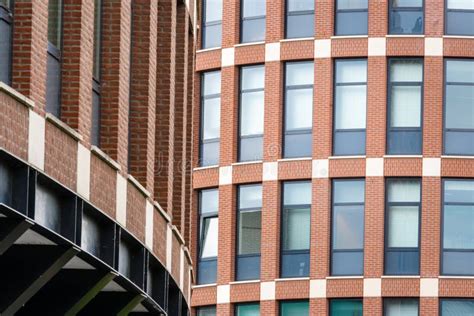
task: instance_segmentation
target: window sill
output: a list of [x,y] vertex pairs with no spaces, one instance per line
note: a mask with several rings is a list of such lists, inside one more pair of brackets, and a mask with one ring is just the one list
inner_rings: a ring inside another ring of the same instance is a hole
[[253,161],[248,161],[232,163],[231,165],[234,166],[246,165],[257,164],[261,164],[264,162],[261,160],[257,160]]
[[235,44],[234,47],[236,48],[241,47],[252,46],[261,45],[265,44],[265,41],[260,41],[256,42],[243,43]]
[[253,284],[262,282],[258,279],[259,280],[247,280],[237,281],[233,281],[229,282],[230,285],[234,285],[247,284]]
[[444,159],[474,159],[474,156],[462,156],[456,155],[458,156],[453,155],[453,156],[446,155],[442,155],[441,158]]
[[2,82],[0,82],[0,91],[2,91],[9,95],[24,105],[29,108],[34,108],[35,106],[34,101],[33,101],[22,94],[8,85]]
[[45,115],[46,120],[50,122],[73,138],[74,140],[78,141],[82,141],[83,137],[79,133],[55,116],[49,113],[46,113],[46,117]]
[[425,38],[425,35],[423,34],[388,34],[384,37],[389,38]]
[[361,276],[330,276],[326,277],[326,280],[331,280],[348,279],[362,279],[365,277]]
[[204,288],[215,287],[217,286],[217,283],[210,283],[210,284],[194,285],[191,287],[194,289]]
[[421,155],[383,155],[383,158],[389,158],[387,159],[394,158],[423,158],[423,156]]
[[150,197],[151,195],[149,191],[139,183],[139,182],[136,178],[129,174],[127,177],[130,183],[136,187],[141,193],[147,197]]
[[310,277],[291,277],[289,278],[279,278],[275,279],[275,282],[283,282],[300,281],[309,281],[310,279]]
[[285,39],[281,39],[280,42],[292,42],[309,41],[313,41],[316,39],[313,37],[306,37],[302,38],[293,38]]
[[384,279],[419,279],[422,278],[418,275],[382,275],[381,278]]
[[349,159],[364,159],[367,157],[364,155],[356,155],[352,156],[329,156],[328,159],[331,160]]
[[302,157],[300,158],[287,158],[277,159],[277,162],[284,162],[301,161],[311,161],[312,159],[312,157]]
[[218,165],[212,165],[210,166],[206,166],[193,168],[193,171],[198,171],[217,168],[220,166]]
[[368,38],[368,35],[334,35],[336,36],[331,36],[330,39],[361,39]]
[[169,223],[171,223],[171,218],[169,214],[164,210],[158,202],[154,201],[154,203],[153,203],[156,209],[158,209],[158,210],[163,218]]
[[474,39],[474,34],[473,36],[463,35],[444,35],[441,37],[445,38],[460,39]]
[[196,52],[197,54],[202,53],[213,51],[219,50],[223,49],[220,47],[212,47],[214,48],[209,48],[197,50]]
[[118,171],[122,170],[121,169],[121,166],[108,155],[99,148],[96,146],[92,146],[91,148],[91,152],[93,153],[97,156],[102,160],[108,164],[113,168]]
[[474,276],[448,276],[441,275],[437,278],[442,279],[465,279],[474,280]]

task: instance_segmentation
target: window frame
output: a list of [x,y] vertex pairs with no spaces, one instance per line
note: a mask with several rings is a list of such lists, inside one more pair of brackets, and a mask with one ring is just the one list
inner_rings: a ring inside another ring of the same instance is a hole
[[473,37],[474,35],[474,34],[469,35],[455,34],[448,33],[448,12],[453,12],[470,13],[474,15],[474,8],[473,10],[463,9],[449,9],[448,6],[448,1],[450,0],[444,0],[444,35],[453,36],[458,36],[465,37],[465,36],[469,37]]
[[[94,18],[94,36],[93,51],[94,49],[93,58],[93,64],[95,64],[95,58],[98,58],[97,70],[98,78],[95,77],[95,74],[93,70],[92,77],[92,92],[93,96],[92,98],[91,119],[92,117],[91,126],[91,143],[96,146],[100,146],[100,134],[101,110],[101,95],[102,61],[102,55],[103,27],[103,0],[95,0],[94,3],[94,11],[96,2],[99,2],[100,6],[99,16],[98,17],[100,21],[98,22],[99,26],[99,30],[98,43],[95,42],[95,31],[96,22]],[[94,126],[93,122],[94,116],[94,93],[98,98],[98,115],[97,120],[98,124],[97,133],[97,139],[95,139],[94,134]],[[95,45],[98,45],[98,56],[95,56],[96,50]],[[130,50],[130,54],[132,53]]]
[[[388,58],[387,63],[387,109],[386,116],[387,114],[386,127],[386,151],[387,155],[421,155],[423,152],[423,135],[424,113],[424,61],[423,57],[394,57],[392,58]],[[420,127],[417,128],[413,127],[392,127],[391,124],[392,115],[391,114],[393,105],[391,93],[393,87],[398,87],[403,86],[415,87],[420,86]],[[405,131],[420,132],[420,153],[390,153],[389,149],[390,149],[389,145],[390,135],[399,131]],[[414,81],[404,82],[397,82],[393,83],[391,79],[391,71],[390,71],[392,63],[398,61],[416,61],[420,62],[422,69],[421,78],[423,79],[419,82]]]
[[417,306],[418,316],[420,316],[420,301],[418,297],[383,297],[382,304],[383,315],[386,316],[387,314],[386,310],[387,306],[387,302],[391,300],[412,300],[417,302]]
[[[243,136],[241,134],[241,129],[243,120],[242,111],[242,102],[244,93],[263,92],[265,95],[265,64],[250,64],[239,67],[239,79],[238,86],[239,84],[238,105],[238,131],[237,138],[238,136],[237,153],[238,162],[262,161],[264,152],[263,151],[263,143],[264,133],[260,134],[247,135]],[[250,89],[244,90],[243,87],[243,69],[260,68],[258,67],[263,67],[264,77],[264,84],[263,88]],[[252,139],[255,138],[262,138],[262,157],[259,159],[253,159],[248,160],[241,157],[242,149],[242,139]],[[264,94],[263,107],[265,113],[265,96]],[[262,130],[264,130],[265,125],[263,120]]]
[[[367,149],[367,118],[368,96],[368,58],[358,58],[335,58],[333,62],[333,79],[332,108],[332,149],[332,155],[340,157],[349,156],[362,156],[366,155]],[[366,61],[366,80],[364,84],[366,88],[366,103],[365,105],[366,109],[365,128],[363,129],[358,128],[344,129],[336,129],[336,115],[337,105],[336,107],[337,95],[336,88],[339,86],[358,86],[362,85],[362,82],[354,82],[338,84],[336,77],[337,75],[337,63],[340,61],[344,62],[351,61]],[[335,150],[336,146],[336,133],[355,132],[360,132],[364,131],[364,153],[355,153],[345,154],[336,154]]]
[[[291,12],[289,9],[289,1],[292,1],[290,0],[285,0],[285,10],[284,31],[284,38],[287,39],[295,39],[314,38],[315,36],[315,8],[312,10],[305,10],[295,11]],[[313,34],[312,36],[304,37],[289,37],[288,34],[288,17],[291,16],[309,15],[310,13],[313,17],[313,28],[312,32]],[[310,0],[314,2],[316,0]]]
[[[284,299],[278,301],[278,315],[281,316],[282,316],[282,307],[281,309],[282,304],[289,303],[295,303],[299,302],[304,303],[308,303],[308,308],[309,312],[311,311],[310,307],[310,303],[309,299]],[[300,314],[299,316],[301,316]]]
[[[465,156],[469,157],[474,155],[474,153],[470,154],[460,153],[446,153],[446,135],[448,131],[471,132],[474,137],[474,129],[467,129],[463,128],[459,129],[447,129],[446,125],[447,103],[447,97],[446,99],[447,92],[447,88],[448,84],[447,77],[448,73],[447,68],[447,62],[455,60],[456,61],[468,61],[474,63],[474,58],[458,58],[454,57],[454,58],[449,57],[443,59],[443,101],[442,124],[442,154],[450,156]],[[468,85],[474,87],[474,83],[460,82],[456,82],[451,85]]]
[[201,7],[202,13],[201,11],[202,17],[201,26],[202,30],[201,35],[201,41],[200,45],[201,49],[216,49],[222,47],[222,35],[221,38],[221,45],[213,47],[205,47],[204,43],[206,39],[207,27],[211,26],[220,25],[221,25],[221,31],[222,29],[222,23],[223,19],[222,14],[224,12],[221,12],[221,19],[218,21],[207,22],[206,19],[206,15],[207,1],[209,0],[203,0],[202,3],[202,9]]
[[[287,135],[311,135],[311,140],[313,137],[313,131],[314,101],[314,76],[313,79],[313,84],[297,85],[287,86],[287,64],[294,64],[313,63],[313,74],[315,71],[315,65],[314,60],[297,60],[295,61],[288,61],[284,62],[283,71],[283,103],[282,124],[283,128],[282,139],[282,150],[281,154],[283,159],[304,158],[308,158],[312,157],[312,152],[310,156],[288,156],[286,153],[286,144],[285,140]],[[287,130],[286,123],[287,98],[287,94],[289,90],[298,90],[309,89],[310,87],[312,90],[312,114],[311,121],[312,119],[311,129],[303,129]],[[311,148],[311,153],[313,149]]]
[[[367,0],[367,9],[340,9],[338,8],[339,0],[335,0],[334,7],[333,28],[333,32],[334,36],[338,36],[345,37],[350,36],[348,37],[356,36],[354,37],[363,36],[368,36],[368,28],[369,8],[369,0]],[[367,14],[367,30],[366,34],[338,34],[337,29],[338,14],[342,12],[343,13],[347,13],[366,12]]]
[[238,316],[238,309],[240,306],[244,306],[257,305],[259,306],[259,311],[261,307],[260,301],[255,301],[253,302],[238,302],[233,304],[234,306],[233,311],[234,309],[234,315],[237,316]]
[[[279,236],[280,242],[279,261],[280,259],[279,268],[279,278],[289,278],[308,277],[310,272],[311,264],[310,256],[311,244],[311,234],[312,228],[310,223],[308,235],[309,243],[309,248],[306,250],[301,249],[295,250],[284,250],[283,245],[284,241],[283,236],[283,219],[284,221],[283,213],[286,208],[284,202],[284,189],[285,183],[308,183],[311,189],[311,195],[312,193],[312,183],[311,179],[303,179],[299,180],[286,180],[280,182],[280,192],[281,190],[280,199],[280,218],[279,222],[280,226],[280,231]],[[283,255],[303,255],[308,254],[308,276],[283,276]],[[312,217],[312,203],[308,204],[292,204],[288,209],[296,209],[309,208],[310,218],[310,222]],[[311,203],[312,201],[312,195],[311,197]]]
[[[445,183],[448,181],[474,182],[474,179],[470,178],[462,178],[449,177],[441,179],[441,208],[440,231],[440,275],[445,276],[453,276],[470,277],[474,276],[474,268],[472,274],[459,274],[445,273],[444,270],[444,258],[443,260],[445,250],[444,245],[444,238],[445,230],[444,232],[445,214],[445,204],[446,206],[445,197]],[[474,254],[474,244],[472,249],[463,248],[459,248],[451,249],[453,248],[448,248],[447,252],[470,252]],[[474,203],[462,202],[446,202],[450,205],[470,205],[474,206]]]
[[[387,177],[385,180],[385,186],[384,191],[385,200],[384,223],[384,275],[420,275],[421,267],[420,248],[421,238],[422,200],[423,193],[422,190],[422,179],[418,177]],[[418,239],[417,241],[418,245],[416,248],[408,247],[404,247],[390,248],[388,245],[389,227],[389,214],[391,206],[418,206]],[[386,261],[387,259],[387,253],[393,249],[404,252],[411,252],[416,250],[418,254],[418,274],[395,274],[387,273],[386,269],[387,265]],[[420,188],[419,203],[411,202],[390,202],[388,197],[389,195],[389,190],[390,182],[398,181],[401,180],[408,181],[412,180],[416,180],[418,183]]]
[[[210,220],[216,217],[219,221],[219,209],[215,212],[211,212],[203,214],[202,211],[202,192],[205,191],[216,190],[218,193],[218,204],[219,202],[219,188],[217,187],[208,188],[202,189],[198,191],[198,213],[199,219],[198,226],[199,224],[198,235],[197,254],[198,263],[197,266],[198,273],[196,275],[196,279],[198,285],[207,284],[213,284],[211,283],[201,283],[199,279],[199,270],[201,262],[210,262],[215,261],[217,265],[217,260],[218,256],[212,257],[202,258],[202,252],[204,237],[204,232],[203,225],[206,220]],[[217,269],[216,274],[217,276]]]
[[[240,244],[239,241],[240,211],[255,210],[259,209],[260,215],[262,217],[263,201],[263,183],[246,183],[237,185],[236,196],[236,204],[237,210],[236,215],[236,229],[235,238],[236,236],[235,245],[235,267],[234,265],[235,273],[235,281],[259,280],[257,279],[244,279],[238,278],[238,266],[239,268],[238,259],[241,258],[258,257],[260,266],[258,268],[258,275],[260,275],[261,267],[261,249],[259,253],[251,254],[247,254],[243,255],[239,254],[239,248]],[[240,188],[245,186],[250,187],[260,186],[262,189],[262,194],[261,198],[262,204],[260,208],[253,207],[251,208],[240,208],[240,194],[241,196]],[[261,247],[261,240],[260,245]]]
[[[425,33],[425,0],[421,0],[423,5],[419,8],[415,7],[399,7],[395,9],[394,10],[393,4],[394,0],[390,0],[388,4],[388,26],[387,30],[389,35],[424,35]],[[398,12],[396,11],[407,12],[422,12],[422,29],[420,33],[406,33],[392,32],[392,23],[391,15],[392,17],[392,12]]]
[[[330,230],[330,234],[329,238],[330,242],[329,275],[332,276],[342,277],[353,276],[359,276],[364,274],[364,270],[365,262],[364,264],[365,246],[365,208],[366,200],[365,196],[366,192],[365,188],[366,184],[366,178],[359,178],[335,178],[331,180],[331,189]],[[362,230],[363,234],[363,249],[347,249],[349,250],[341,249],[335,250],[333,241],[334,235],[334,206],[359,206],[362,205],[363,207],[363,213],[364,218]],[[362,252],[362,270],[361,274],[334,274],[333,269],[334,253],[339,252]],[[339,182],[347,182],[349,181],[360,181],[364,183],[364,202],[351,202],[335,203],[335,187],[334,183]]]
[[442,303],[445,301],[472,301],[474,304],[474,298],[470,297],[463,297],[456,296],[452,297],[439,297],[438,302],[438,306],[439,316],[446,316],[442,314]]
[[[219,111],[221,111],[222,102],[221,97],[222,91],[218,94],[204,95],[204,90],[205,88],[204,81],[205,74],[210,73],[217,72],[221,73],[220,69],[215,70],[211,70],[200,73],[200,107],[199,111],[200,115],[199,130],[199,156],[198,163],[199,167],[206,167],[215,166],[219,165],[220,155],[220,130],[219,133],[219,138],[215,138],[204,140],[204,108],[205,100],[210,99],[219,98],[220,100],[219,107]],[[209,144],[212,143],[219,143],[219,152],[218,154],[219,158],[217,164],[209,165],[203,163],[203,150],[204,144]],[[220,84],[222,85],[222,76]]]
[[0,4],[0,20],[9,25],[10,29],[10,49],[8,53],[8,72],[6,75],[8,82],[4,82],[8,85],[12,85],[13,63],[13,51],[14,25],[14,9],[15,5],[14,0],[9,0],[7,7]]
[[250,17],[244,17],[244,6],[246,1],[254,1],[252,0],[238,0],[240,1],[240,5],[239,10],[240,11],[239,18],[240,19],[239,24],[239,43],[241,44],[254,43],[264,42],[266,39],[266,26],[265,24],[264,37],[259,41],[244,41],[243,38],[243,29],[244,21],[262,20],[260,19],[262,19],[266,21],[266,16],[267,18],[266,12],[267,10],[265,2],[265,15],[254,16]]

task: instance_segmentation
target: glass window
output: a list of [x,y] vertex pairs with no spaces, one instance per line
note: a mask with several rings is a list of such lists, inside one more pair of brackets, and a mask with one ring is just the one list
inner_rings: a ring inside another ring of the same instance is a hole
[[474,315],[474,299],[441,299],[441,311],[440,316],[465,316]]
[[283,202],[281,220],[282,230],[281,237],[281,277],[301,277],[309,275],[309,259],[310,237],[310,221],[311,199],[311,181],[292,181],[283,183]]
[[3,82],[7,84],[11,84],[11,73],[12,51],[12,39],[13,21],[12,19],[13,11],[11,7],[11,3],[7,0],[2,0],[0,3],[0,34],[3,34],[0,37],[0,82]]
[[102,0],[94,0],[94,39],[93,62],[92,103],[92,110],[91,114],[92,118],[91,131],[91,143],[96,146],[99,146],[100,140],[100,75],[101,55],[102,21]]
[[241,67],[240,103],[240,128],[239,161],[246,161],[261,160],[263,157],[263,142],[264,120],[264,85],[265,69],[263,65],[257,66]]
[[420,205],[421,194],[420,181],[417,179],[387,179],[387,186],[386,242],[385,261],[385,274],[390,275],[415,275],[419,274],[419,245]]
[[333,148],[334,155],[361,155],[365,154],[366,115],[367,93],[367,60],[336,60],[335,67],[336,76],[335,80],[334,141]]
[[444,129],[444,150],[445,154],[460,155],[474,155],[474,61],[470,60],[454,59],[448,59],[445,63],[446,78],[445,87],[445,106]]
[[207,306],[205,307],[201,307],[197,308],[196,313],[197,315],[195,316],[216,316],[216,307],[214,306]]
[[424,17],[423,0],[390,0],[390,10],[389,17],[390,21],[389,26],[390,27],[389,32],[391,34],[423,34],[423,19]]
[[261,234],[261,219],[262,197],[262,186],[259,184],[252,184],[250,185],[240,185],[238,188],[238,218],[237,241],[236,280],[244,280],[259,279],[260,275],[260,256]]
[[286,158],[309,157],[312,155],[312,126],[313,94],[314,72],[314,62],[292,62],[286,63],[285,74],[285,95],[284,148],[283,156]]
[[46,111],[58,117],[60,116],[60,108],[61,100],[60,102],[61,82],[61,60],[62,38],[62,0],[49,0],[48,5],[48,35],[47,76],[46,99]]
[[332,226],[332,248],[331,275],[362,275],[363,271],[364,228],[364,214],[365,184],[365,180],[333,180],[333,187]]
[[331,299],[330,302],[330,316],[363,316],[363,307],[362,300],[358,299]]
[[235,315],[238,316],[259,316],[260,314],[260,304],[256,303],[252,303],[248,304],[246,303],[244,304],[236,304],[235,311]]
[[218,189],[208,189],[200,191],[199,198],[200,231],[199,255],[198,270],[198,284],[216,283],[216,270],[218,250]]
[[202,29],[203,27],[202,36],[202,48],[204,49],[216,47],[221,47],[222,27],[222,0],[203,0],[203,16]]
[[366,35],[368,32],[368,0],[336,0],[336,24],[335,35]]
[[287,0],[286,15],[286,38],[295,38],[314,37],[314,0]]
[[307,301],[283,301],[281,302],[280,303],[280,316],[302,316],[309,315],[309,302]]
[[423,67],[422,60],[418,59],[394,59],[389,61],[389,96],[388,113],[387,150],[389,154],[422,154],[422,107]]
[[203,74],[201,80],[202,84],[201,107],[201,139],[200,160],[201,166],[217,165],[219,163],[220,135],[220,102],[221,76],[220,71],[215,71],[213,72],[208,72]]
[[444,180],[443,210],[442,245],[442,273],[446,275],[474,275],[474,180]]
[[470,36],[474,35],[474,2],[471,0],[447,0],[446,21],[446,34],[451,35],[465,35]]
[[384,316],[418,316],[418,299],[405,299],[391,298],[384,300]]
[[250,42],[265,41],[265,23],[266,7],[265,0],[241,0],[241,14],[242,18],[241,23],[241,42],[244,43]]

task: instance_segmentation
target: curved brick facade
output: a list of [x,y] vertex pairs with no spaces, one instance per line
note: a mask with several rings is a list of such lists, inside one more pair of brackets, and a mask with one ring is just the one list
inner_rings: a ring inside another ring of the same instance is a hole
[[[442,181],[447,178],[474,179],[474,160],[472,156],[444,155],[443,147],[444,60],[448,58],[474,58],[474,38],[445,35],[444,0],[424,1],[424,35],[388,35],[388,1],[368,1],[368,36],[334,36],[334,1],[315,1],[315,38],[284,39],[285,1],[266,0],[266,41],[246,44],[239,44],[239,1],[223,0],[222,27],[222,47],[197,50],[196,55],[193,170],[194,210],[198,209],[198,191],[207,188],[219,188],[217,279],[215,284],[194,285],[191,305],[195,308],[216,305],[217,315],[234,315],[234,308],[240,303],[260,302],[260,315],[278,315],[279,302],[286,300],[309,300],[310,315],[328,315],[331,298],[361,298],[365,315],[383,315],[383,299],[394,297],[412,297],[418,299],[420,315],[438,315],[441,298],[474,298],[474,281],[471,276],[448,276],[441,273]],[[421,183],[420,254],[420,273],[413,276],[384,276],[384,219],[386,178],[418,177]],[[388,155],[386,149],[388,60],[393,57],[421,57],[424,70],[423,82],[422,149],[420,155]],[[330,272],[331,252],[331,189],[333,179],[356,178],[365,180],[365,216],[363,274],[355,277],[332,276]],[[367,115],[365,156],[333,156],[333,138],[334,62],[338,59],[361,58],[367,59]],[[301,278],[280,278],[281,181],[298,179],[311,181],[312,191],[309,276]],[[285,61],[314,60],[314,79],[311,158],[282,159],[284,83]],[[265,66],[263,161],[238,163],[239,77],[240,66],[260,64]],[[262,210],[260,279],[253,281],[236,281],[235,263],[237,215],[237,184],[261,183],[263,192]],[[200,74],[212,70],[221,70],[220,160],[217,166],[199,167],[200,105]],[[193,215],[193,261],[198,262],[199,218]]]
[[[54,186],[62,186],[79,200],[112,221],[123,234],[131,234],[133,242],[145,248],[145,255],[158,260],[165,269],[166,278],[160,286],[174,284],[173,292],[153,293],[160,308],[148,310],[155,315],[159,309],[169,314],[186,315],[193,280],[192,261],[187,244],[189,240],[189,223],[190,179],[185,162],[190,155],[192,84],[194,40],[194,3],[190,1],[102,0],[101,74],[100,145],[94,146],[91,135],[92,123],[92,77],[94,30],[94,0],[64,0],[61,67],[61,102],[59,118],[49,113],[46,107],[47,67],[48,1],[12,1],[11,13],[13,28],[11,79],[9,83],[0,82],[0,168],[0,174],[8,179],[8,174],[1,173],[10,167],[10,157],[35,174],[39,174]],[[135,285],[151,295],[151,282],[146,280],[146,269],[140,284]],[[9,55],[8,51],[2,51],[2,56]],[[112,269],[119,269],[116,261]]]

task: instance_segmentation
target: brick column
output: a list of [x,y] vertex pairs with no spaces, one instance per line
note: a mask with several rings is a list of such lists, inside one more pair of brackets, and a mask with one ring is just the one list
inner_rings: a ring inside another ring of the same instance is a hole
[[369,5],[368,10],[368,35],[371,37],[376,37],[385,36],[388,32],[388,1],[368,1]]
[[266,33],[265,40],[267,43],[272,42],[278,42],[279,40],[284,38],[285,4],[285,1],[266,0]]
[[148,191],[153,192],[154,188],[155,146],[155,113],[156,93],[157,41],[157,30],[155,26],[157,22],[158,7],[157,2],[145,0],[138,0],[133,2],[132,35],[132,51],[131,72],[130,119],[129,171],[139,182],[143,184]]
[[239,43],[240,25],[240,1],[230,0],[223,0],[222,26],[222,48],[231,47],[235,44]]
[[384,236],[384,177],[366,177],[365,207],[364,226],[364,277],[369,278],[379,278],[383,273]]
[[442,131],[443,105],[443,75],[439,75],[443,73],[443,57],[431,57],[427,56],[424,60],[424,98],[423,119],[423,155],[429,157],[440,157],[442,150]]
[[420,277],[436,277],[439,275],[440,251],[440,243],[441,197],[441,178],[437,177],[423,177],[422,182],[422,200],[421,223],[420,259]]
[[382,298],[380,297],[366,297],[364,298],[363,299],[363,315],[366,316],[382,316],[383,314],[383,307]]
[[329,17],[334,17],[335,3],[334,1],[316,1],[315,6],[315,39],[324,39],[328,38],[334,34],[334,19]]
[[90,144],[91,124],[92,80],[93,47],[94,39],[94,2],[83,0],[64,0],[63,28],[63,43],[64,47],[62,55],[62,62],[61,119],[70,126],[78,131],[84,138],[84,143]]
[[237,161],[237,150],[238,112],[238,88],[239,68],[231,66],[222,68],[221,73],[221,113],[220,122],[221,126],[220,133],[220,165],[225,166]]
[[264,148],[263,155],[264,161],[274,161],[278,159],[282,156],[282,136],[283,104],[282,94],[283,74],[283,64],[279,62],[267,62],[265,65],[265,90],[264,95],[265,101],[264,118]]
[[432,0],[428,1],[425,1],[424,5],[425,7],[425,17],[424,21],[425,25],[425,36],[429,37],[434,36],[442,36],[444,33],[444,12],[445,0]]
[[156,103],[155,158],[155,198],[170,215],[171,213],[171,207],[168,200],[168,190],[163,190],[163,188],[168,188],[168,176],[173,174],[172,166],[168,166],[171,158],[169,154],[169,149],[173,140],[170,133],[171,127],[174,117],[174,104],[175,86],[174,82],[175,70],[176,43],[175,39],[176,21],[176,0],[164,0],[158,2],[158,11],[157,36],[159,39],[157,43],[157,57],[158,59],[156,71],[157,80]]
[[272,281],[279,276],[280,240],[280,211],[281,207],[280,202],[280,186],[278,181],[265,181],[262,188],[263,192],[262,224],[261,243],[261,271],[260,280],[263,282],[268,281]]
[[103,13],[102,17],[103,25],[101,54],[102,53],[101,73],[103,85],[101,87],[101,124],[100,139],[101,149],[120,164],[122,171],[126,171],[128,163],[128,124],[129,106],[130,62],[131,0],[105,0],[103,4]]
[[46,92],[47,53],[48,1],[27,0],[22,1],[15,1],[14,15],[13,24],[14,22],[12,73],[12,87],[35,102],[35,111],[42,114],[45,114]]
[[234,280],[234,267],[235,245],[235,233],[236,229],[235,212],[235,198],[236,196],[234,187],[230,185],[219,186],[219,234],[218,246],[217,283],[218,285],[227,284]]
[[315,59],[314,93],[313,122],[313,159],[325,159],[332,154],[332,130],[333,98],[332,89],[333,81],[332,60],[329,58],[323,58],[319,59]]
[[366,157],[381,157],[385,154],[386,132],[386,108],[387,100],[386,93],[387,67],[386,58],[377,56],[378,57],[369,57],[368,59],[367,98],[367,102],[366,149]]
[[311,229],[311,246],[310,255],[311,253],[310,275],[311,279],[323,279],[329,275],[330,249],[330,235],[331,202],[330,179],[313,179],[312,184],[312,200]]

